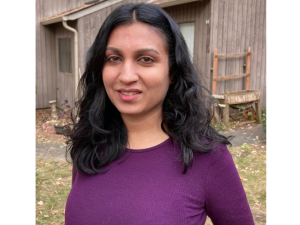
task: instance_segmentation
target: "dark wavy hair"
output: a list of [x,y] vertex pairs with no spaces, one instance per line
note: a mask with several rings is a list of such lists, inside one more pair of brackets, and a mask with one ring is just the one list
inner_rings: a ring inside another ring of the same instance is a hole
[[187,46],[177,24],[166,12],[156,5],[140,3],[122,5],[116,9],[107,17],[99,31],[94,42],[88,52],[86,59],[86,69],[80,80],[78,88],[78,100],[75,104],[76,112],[75,118],[80,117],[78,122],[71,118],[71,122],[65,134],[68,138],[66,155],[70,154],[74,167],[79,173],[94,174],[107,171],[105,167],[113,161],[121,157],[125,151],[128,140],[126,128],[122,120],[119,112],[109,99],[105,90],[102,78],[102,72],[106,58],[105,53],[110,33],[117,27],[126,24],[141,22],[154,27],[162,34],[169,54],[169,70],[175,80],[170,86],[163,104],[163,120],[161,124],[162,130],[174,141],[180,144],[182,153],[180,159],[183,163],[183,174],[193,163],[193,151],[204,152],[211,152],[219,143],[230,144],[228,139],[213,129],[210,125],[212,114],[207,100],[212,98],[204,94],[210,92],[201,85],[198,74],[190,59]]

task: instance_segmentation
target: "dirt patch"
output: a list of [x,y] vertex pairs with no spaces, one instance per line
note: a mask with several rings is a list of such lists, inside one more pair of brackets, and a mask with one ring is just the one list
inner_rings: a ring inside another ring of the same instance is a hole
[[[48,122],[52,120],[51,115],[51,108],[46,108],[48,109],[42,109],[36,110],[36,142],[43,143],[54,143],[61,144],[65,143],[66,139],[63,135],[56,135],[53,123]],[[60,110],[58,109],[57,109],[59,114]]]

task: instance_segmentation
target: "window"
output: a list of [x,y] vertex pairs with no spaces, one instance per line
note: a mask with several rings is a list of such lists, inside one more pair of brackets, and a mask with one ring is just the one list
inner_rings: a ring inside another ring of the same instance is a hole
[[58,39],[59,49],[59,71],[63,73],[71,74],[72,73],[72,69],[71,50],[71,38],[60,38]]
[[191,61],[193,61],[194,42],[194,23],[181,23],[180,25],[179,23],[179,28],[186,42],[189,52]]

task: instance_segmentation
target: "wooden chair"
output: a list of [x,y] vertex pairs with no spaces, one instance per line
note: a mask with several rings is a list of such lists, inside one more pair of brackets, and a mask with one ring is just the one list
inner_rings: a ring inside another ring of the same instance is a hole
[[[246,109],[242,113],[244,113],[245,119],[249,120],[248,119],[248,112],[252,112],[251,120],[246,122],[247,123],[251,122],[255,122],[254,118],[256,113],[256,122],[261,123],[260,98],[260,91],[254,90],[249,90],[250,82],[250,63],[251,51],[249,46],[246,53],[218,54],[218,50],[215,48],[214,55],[214,64],[212,69],[213,71],[213,96],[218,106],[223,108],[223,123],[227,130],[229,127],[229,107],[240,109],[242,108]],[[246,55],[247,61],[246,65],[246,73],[244,74],[231,75],[222,77],[217,77],[218,63],[218,58],[235,57],[241,57]],[[246,77],[246,81],[245,90],[234,92],[225,93],[217,94],[217,81],[229,79],[239,78],[240,77]],[[252,105],[253,103],[255,103],[255,111]],[[220,116],[215,114],[215,119]],[[231,114],[231,115],[240,114],[240,113]]]

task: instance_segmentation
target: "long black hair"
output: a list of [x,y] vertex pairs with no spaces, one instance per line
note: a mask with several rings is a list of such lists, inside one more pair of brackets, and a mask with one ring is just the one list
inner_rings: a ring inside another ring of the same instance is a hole
[[78,100],[75,105],[77,111],[75,116],[80,118],[78,122],[72,119],[71,128],[66,130],[67,142],[67,150],[66,154],[70,153],[73,164],[76,170],[81,173],[92,174],[106,172],[103,168],[113,161],[121,157],[125,151],[128,140],[126,128],[122,120],[119,112],[109,99],[105,90],[102,78],[102,72],[106,58],[105,53],[110,33],[118,26],[140,22],[155,27],[164,37],[169,55],[169,71],[175,80],[170,86],[163,104],[163,119],[161,126],[164,132],[181,146],[183,166],[183,174],[193,163],[193,151],[204,152],[211,152],[218,143],[230,144],[227,138],[221,135],[210,126],[212,115],[210,108],[207,103],[205,94],[209,91],[202,86],[197,71],[191,62],[186,44],[177,24],[166,12],[156,5],[140,3],[141,4],[126,4],[115,9],[105,20],[87,54],[85,71],[79,82],[78,91]]

